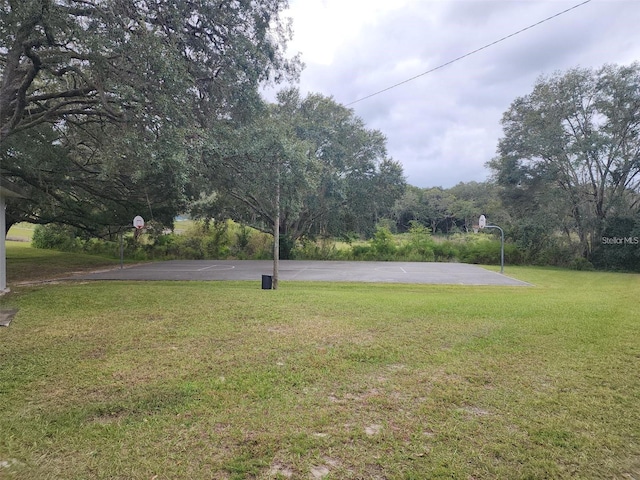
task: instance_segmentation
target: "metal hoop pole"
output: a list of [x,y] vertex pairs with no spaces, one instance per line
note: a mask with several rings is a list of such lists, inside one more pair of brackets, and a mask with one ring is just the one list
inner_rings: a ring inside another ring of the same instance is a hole
[[486,225],[485,228],[495,228],[500,230],[501,236],[501,268],[500,273],[503,274],[504,272],[504,232],[502,228],[496,225]]

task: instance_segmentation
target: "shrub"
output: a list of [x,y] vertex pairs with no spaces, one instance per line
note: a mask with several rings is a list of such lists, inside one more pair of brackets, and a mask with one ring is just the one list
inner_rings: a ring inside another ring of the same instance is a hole
[[446,240],[441,240],[434,242],[433,248],[435,259],[435,261],[442,262],[447,262],[456,260],[458,256],[458,250],[453,242]]
[[575,258],[571,263],[570,267],[575,270],[582,271],[591,271],[595,270],[595,269],[592,263],[587,260],[586,258],[580,257],[579,258]]
[[338,257],[339,255],[338,251],[333,241],[322,240],[318,242],[316,241],[304,240],[293,250],[292,254],[294,259],[309,260],[332,260]]
[[201,237],[186,235],[180,238],[177,246],[180,258],[196,260],[204,259],[203,241]]
[[119,256],[119,241],[110,241],[92,238],[84,242],[83,248],[84,252],[94,255],[111,256]]
[[408,241],[398,248],[397,256],[406,261],[435,261],[434,243],[433,239],[428,228],[415,221],[411,221],[408,233]]
[[377,228],[374,237],[371,241],[371,245],[374,253],[378,260],[391,260],[397,248],[395,242],[393,235],[387,227],[382,226]]
[[351,248],[352,258],[355,260],[365,260],[370,259],[373,255],[372,247],[369,245],[353,245]]
[[203,248],[207,259],[208,258],[215,259],[226,258],[229,254],[230,248],[229,250],[228,222],[217,222],[213,221],[211,225],[207,224],[206,235],[203,241]]
[[239,225],[236,230],[235,235],[236,242],[232,249],[232,253],[237,256],[243,258],[247,258],[248,254],[248,246],[249,248],[252,233],[252,229],[244,225]]
[[46,225],[36,225],[32,238],[32,246],[36,248],[45,249],[53,249],[63,251],[74,252],[82,242],[76,239],[76,230],[72,227],[64,225],[54,224],[48,224]]
[[179,252],[179,235],[172,233],[168,233],[156,237],[154,243],[149,246],[149,252],[153,258],[162,258],[166,259],[173,258],[178,258]]
[[501,242],[498,240],[492,240],[485,238],[477,240],[459,244],[459,260],[465,263],[482,264],[489,264],[500,263]]
[[536,265],[548,265],[562,267],[570,267],[574,259],[581,257],[575,247],[567,243],[557,241],[550,244],[539,252],[537,256],[530,262]]
[[349,245],[354,244],[352,243],[360,239],[360,235],[354,232],[347,232],[341,236],[342,241],[343,241]]
[[254,231],[249,239],[249,243],[245,251],[247,258],[258,260],[265,260],[273,258],[273,236],[258,231]]
[[598,244],[593,246],[595,247],[590,259],[598,268],[611,270],[626,271],[640,271],[640,217],[635,218],[631,217],[615,217],[608,220]]

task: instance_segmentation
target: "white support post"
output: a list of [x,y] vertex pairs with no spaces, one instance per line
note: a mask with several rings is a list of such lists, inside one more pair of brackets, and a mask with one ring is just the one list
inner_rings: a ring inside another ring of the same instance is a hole
[[0,243],[0,294],[8,291],[7,287],[6,272],[6,220],[5,216],[6,210],[6,204],[5,197],[0,194],[0,236],[1,234]]
[[0,242],[0,294],[8,292],[6,274],[6,267],[7,263],[6,256],[6,198],[10,197],[17,198],[28,198],[21,191],[10,182],[0,176],[0,231],[1,235]]

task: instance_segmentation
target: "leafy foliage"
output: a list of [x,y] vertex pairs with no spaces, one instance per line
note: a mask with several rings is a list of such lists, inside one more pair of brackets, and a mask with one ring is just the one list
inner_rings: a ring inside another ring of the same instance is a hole
[[74,229],[68,226],[63,226],[52,224],[43,226],[39,225],[35,227],[31,243],[33,247],[41,249],[49,249],[63,251],[73,251],[78,244]]
[[[347,232],[372,233],[378,220],[389,212],[397,198],[401,195],[405,185],[400,164],[386,157],[385,140],[380,132],[367,129],[361,119],[331,99],[318,94],[311,94],[302,99],[296,88],[280,92],[277,104],[265,106],[260,116],[256,116],[254,122],[226,136],[226,143],[221,141],[210,154],[211,169],[210,177],[217,189],[216,195],[211,198],[211,208],[199,211],[200,216],[229,217],[251,223],[258,228],[272,232],[276,214],[280,213],[280,233],[290,243],[304,237],[317,237],[338,236]],[[280,208],[276,210],[275,199],[280,198]],[[280,196],[276,196],[278,185]]]
[[408,186],[401,197],[397,200],[393,208],[393,217],[400,232],[409,231],[413,222],[418,222],[424,226],[428,226],[432,233],[448,234],[458,232],[471,232],[481,214],[485,214],[497,221],[504,219],[497,191],[496,185],[490,182],[470,182],[459,184],[449,189],[435,187],[422,189],[417,187]]
[[593,264],[599,268],[629,271],[640,271],[640,216],[635,218],[631,217],[618,217],[608,222],[602,233],[602,238],[593,255]]
[[282,50],[290,31],[278,20],[278,14],[287,4],[280,0],[190,2],[186,1],[107,0],[102,2],[35,0],[16,2],[4,0],[0,4],[0,32],[3,82],[0,92],[0,141],[17,131],[26,130],[43,123],[107,121],[120,122],[136,117],[150,128],[167,120],[174,122],[187,121],[194,113],[202,119],[224,115],[241,106],[249,95],[254,95],[258,82],[296,70],[296,62],[286,61]]
[[528,218],[530,222],[544,224],[548,229],[564,231],[569,238],[575,234],[579,240],[583,256],[591,257],[607,222],[615,217],[634,215],[640,206],[640,64],[635,63],[629,66],[606,66],[596,71],[579,68],[539,79],[531,94],[515,100],[503,118],[504,135],[499,144],[499,157],[490,163],[498,183],[502,187],[505,206],[514,217]]
[[374,236],[371,241],[372,250],[376,258],[382,260],[390,260],[395,252],[397,247],[394,241],[393,235],[387,227],[378,227]]
[[174,216],[184,208],[199,168],[198,153],[209,137],[230,119],[240,120],[248,115],[259,97],[258,88],[262,82],[296,77],[299,67],[298,59],[286,60],[283,49],[291,31],[277,16],[286,6],[286,0],[227,1],[107,0],[101,2],[38,0],[0,1],[0,174],[11,179],[26,191],[31,201],[9,205],[8,223],[24,220],[41,223],[63,222],[88,230],[95,235],[109,233],[113,226],[128,224],[133,215],[145,212],[145,217],[170,225]]
[[7,209],[7,226],[22,221],[45,224],[52,222],[65,223],[84,230],[97,237],[106,236],[131,223],[134,216],[141,214],[148,220],[156,220],[170,226],[176,213],[185,207],[183,192],[188,179],[183,169],[185,157],[169,145],[176,137],[165,138],[161,141],[149,141],[146,146],[137,143],[146,136],[140,132],[124,131],[117,125],[107,125],[101,128],[104,133],[111,132],[113,139],[105,143],[101,139],[92,144],[87,140],[70,135],[61,135],[48,125],[40,125],[26,132],[18,132],[7,139],[0,150],[0,159],[4,176],[11,178],[26,194],[29,198],[10,200]]

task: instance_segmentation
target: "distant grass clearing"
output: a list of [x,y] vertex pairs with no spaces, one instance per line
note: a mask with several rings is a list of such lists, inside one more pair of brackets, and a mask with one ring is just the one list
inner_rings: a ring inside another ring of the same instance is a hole
[[35,225],[27,223],[19,223],[11,226],[7,234],[7,239],[11,241],[30,242],[35,228]]
[[73,253],[60,252],[52,250],[44,250],[33,248],[27,243],[22,242],[8,241],[6,245],[7,255],[7,281],[11,287],[20,282],[44,280],[62,276],[67,276],[75,272],[86,271],[109,267],[115,267],[119,264],[119,260],[92,255]]

